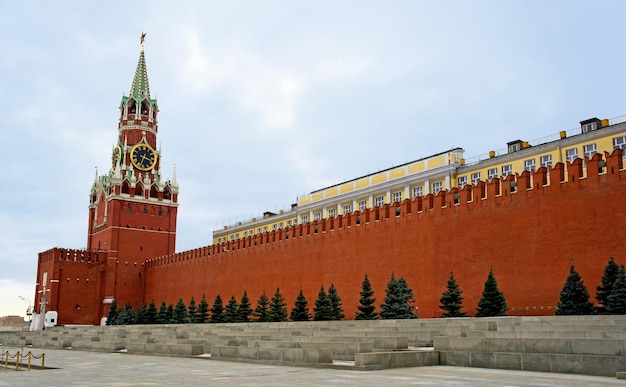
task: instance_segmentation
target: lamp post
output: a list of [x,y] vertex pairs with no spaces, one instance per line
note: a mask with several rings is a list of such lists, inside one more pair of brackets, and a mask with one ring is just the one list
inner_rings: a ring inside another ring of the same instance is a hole
[[23,297],[22,296],[18,296],[20,299],[29,303],[29,305],[27,309],[26,314],[28,317],[29,326],[30,328],[32,313],[32,305],[30,301]]

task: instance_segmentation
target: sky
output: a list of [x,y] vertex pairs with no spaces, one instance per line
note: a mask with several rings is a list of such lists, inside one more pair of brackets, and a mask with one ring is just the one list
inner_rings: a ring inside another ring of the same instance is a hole
[[197,1],[173,2],[73,1],[37,2],[0,0],[0,208],[0,315],[24,315],[34,296],[38,253],[54,247],[79,248],[86,247],[89,192],[96,173],[106,174],[116,139],[121,97],[128,94],[140,53],[140,34],[146,32],[145,54],[152,97],[157,99],[160,110],[158,141],[162,147],[163,176],[170,179],[175,164],[180,188],[176,251],[210,245],[212,230],[268,212],[289,208],[301,194],[460,146],[468,160],[506,147],[507,141],[537,139],[579,126],[579,121],[592,117],[611,118],[626,114],[626,47],[623,30],[626,1],[420,1]]

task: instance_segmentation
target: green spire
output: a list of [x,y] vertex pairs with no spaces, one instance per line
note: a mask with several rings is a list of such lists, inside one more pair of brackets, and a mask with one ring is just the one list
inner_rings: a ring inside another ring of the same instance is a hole
[[150,94],[148,78],[147,74],[146,63],[144,53],[144,42],[146,33],[142,33],[141,38],[141,50],[139,60],[132,84],[130,91],[129,97],[133,97],[135,100],[140,101],[146,98],[150,101]]

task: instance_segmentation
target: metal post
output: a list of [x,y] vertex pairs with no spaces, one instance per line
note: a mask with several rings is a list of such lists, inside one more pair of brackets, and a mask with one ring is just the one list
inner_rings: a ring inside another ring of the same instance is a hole
[[29,351],[28,356],[28,366],[27,368],[29,372],[31,369],[31,362],[32,352]]
[[18,350],[15,357],[16,361],[16,371],[20,370],[19,369],[19,365],[20,363],[19,361],[20,357],[20,353]]

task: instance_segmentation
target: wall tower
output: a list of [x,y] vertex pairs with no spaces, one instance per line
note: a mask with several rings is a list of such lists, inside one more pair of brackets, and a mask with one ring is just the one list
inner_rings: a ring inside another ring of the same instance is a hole
[[144,51],[145,34],[142,34],[140,56],[129,93],[123,96],[120,105],[117,141],[112,152],[110,171],[100,177],[97,173],[90,193],[87,249],[93,251],[107,251],[107,275],[103,288],[104,304],[116,299],[118,304],[130,302],[134,307],[143,302],[143,263],[148,258],[174,253],[175,247],[178,189],[175,168],[171,180],[164,179],[161,172],[161,149],[157,145],[158,123],[158,105],[156,99],[151,98]]

